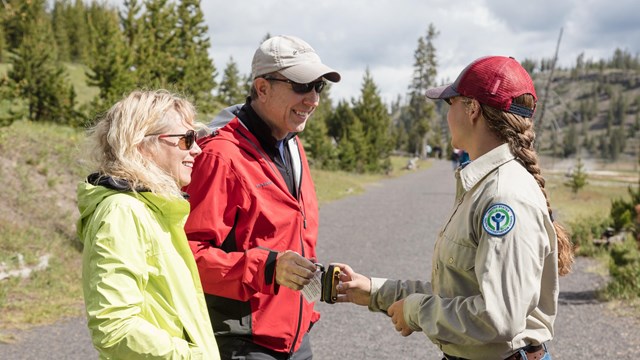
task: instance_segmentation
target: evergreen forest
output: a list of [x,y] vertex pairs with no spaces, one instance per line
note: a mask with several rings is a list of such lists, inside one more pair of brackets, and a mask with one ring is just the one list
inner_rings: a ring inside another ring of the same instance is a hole
[[[54,123],[80,128],[90,126],[95,117],[134,88],[165,88],[185,95],[196,104],[203,122],[224,107],[244,101],[250,86],[248,74],[242,74],[233,58],[228,59],[218,82],[218,70],[208,51],[216,46],[210,39],[199,0],[125,0],[120,8],[99,1],[65,0],[3,0],[0,5],[0,126],[19,120]],[[438,54],[433,42],[440,33],[431,23],[416,41],[413,63],[413,75],[405,93],[389,104],[383,102],[376,82],[368,68],[363,70],[360,92],[349,100],[331,101],[330,89],[323,92],[323,101],[301,135],[313,166],[320,169],[339,170],[360,173],[383,173],[389,170],[391,154],[427,157],[427,148],[440,149],[444,157],[451,153],[446,124],[447,105],[427,100],[424,95],[426,89],[437,85]],[[539,152],[557,158],[592,158],[606,161],[629,160],[638,163],[640,148],[640,58],[623,49],[616,49],[609,59],[587,59],[582,53],[569,68],[557,68],[555,58],[520,60],[536,82],[539,100],[535,118]],[[80,89],[69,80],[69,64],[83,69],[86,84]],[[95,94],[87,99],[87,89]]]

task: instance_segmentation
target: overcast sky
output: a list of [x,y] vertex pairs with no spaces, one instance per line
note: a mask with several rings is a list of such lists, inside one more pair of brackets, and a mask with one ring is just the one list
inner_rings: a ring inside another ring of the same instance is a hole
[[550,0],[528,1],[499,0],[258,0],[202,0],[201,4],[209,30],[211,42],[211,54],[220,77],[231,55],[243,74],[249,74],[253,52],[267,33],[296,35],[309,43],[326,63],[342,74],[342,81],[331,88],[332,99],[358,98],[364,71],[368,67],[384,101],[388,103],[400,94],[405,95],[412,75],[413,56],[418,38],[425,35],[429,24],[433,23],[439,34],[434,43],[438,62],[438,81],[453,81],[466,64],[481,56],[490,55],[512,56],[519,60],[549,58],[553,56],[561,27],[563,31],[559,52],[559,62],[561,66],[573,65],[579,53],[584,52],[586,59],[610,58],[617,47],[636,55],[640,50],[640,0]]

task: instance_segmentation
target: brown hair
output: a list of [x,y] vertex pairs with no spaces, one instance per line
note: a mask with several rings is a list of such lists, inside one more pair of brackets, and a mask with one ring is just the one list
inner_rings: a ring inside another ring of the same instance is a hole
[[[549,214],[552,218],[552,211],[547,193],[545,190],[545,180],[541,174],[541,170],[538,163],[538,157],[534,147],[535,134],[532,119],[524,117],[497,109],[484,104],[480,104],[483,115],[490,130],[499,138],[508,144],[511,151],[527,170],[535,179],[545,197]],[[561,276],[569,273],[574,260],[573,250],[568,231],[557,221],[553,220],[554,228],[557,236],[558,266],[558,272]],[[525,94],[513,99],[514,103],[533,109],[535,105],[535,100],[531,94]]]

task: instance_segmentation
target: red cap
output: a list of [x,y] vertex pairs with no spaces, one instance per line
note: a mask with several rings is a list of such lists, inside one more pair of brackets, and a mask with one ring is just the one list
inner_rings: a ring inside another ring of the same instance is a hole
[[446,99],[460,95],[475,99],[486,105],[528,118],[532,118],[535,110],[521,105],[512,103],[513,99],[524,94],[531,94],[537,102],[534,84],[528,72],[512,57],[496,56],[478,58],[466,67],[452,84],[426,90],[426,97],[433,99]]

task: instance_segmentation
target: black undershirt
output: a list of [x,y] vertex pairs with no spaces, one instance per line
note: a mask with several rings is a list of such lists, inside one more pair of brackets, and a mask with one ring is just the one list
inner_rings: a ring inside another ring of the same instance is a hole
[[292,138],[296,136],[296,133],[289,133],[282,141],[284,142],[283,147],[284,153],[281,157],[278,146],[278,142],[273,136],[270,128],[255,112],[251,106],[251,98],[249,97],[237,115],[242,121],[250,132],[257,138],[261,146],[270,158],[275,164],[285,181],[289,191],[293,196],[297,198],[294,176],[291,161],[291,156],[287,142]]

